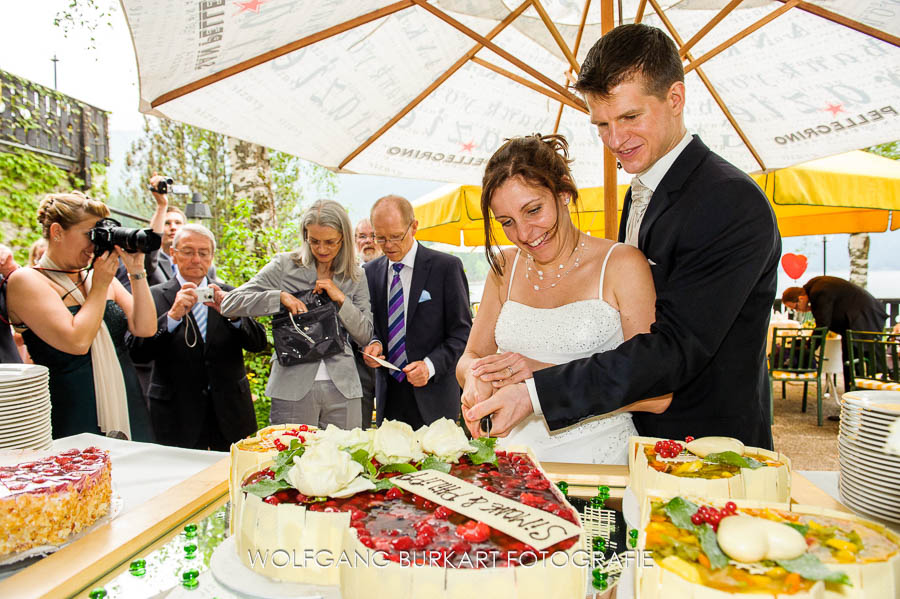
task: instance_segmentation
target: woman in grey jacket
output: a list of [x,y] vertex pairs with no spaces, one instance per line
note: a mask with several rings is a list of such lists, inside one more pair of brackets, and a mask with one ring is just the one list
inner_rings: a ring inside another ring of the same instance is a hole
[[[291,294],[312,289],[317,293],[326,293],[337,306],[339,320],[351,337],[362,347],[372,341],[373,325],[369,294],[364,272],[357,264],[352,236],[353,230],[344,207],[332,200],[318,200],[304,214],[300,223],[304,242],[298,251],[278,254],[248,282],[227,294],[221,306],[223,315],[230,317],[259,316],[277,313],[282,305],[293,314],[307,311],[306,305]],[[295,423],[324,427],[330,424],[346,429],[360,426],[362,391],[351,346],[347,342],[343,352],[316,362],[282,366],[274,358],[266,392],[272,399],[270,424]]]

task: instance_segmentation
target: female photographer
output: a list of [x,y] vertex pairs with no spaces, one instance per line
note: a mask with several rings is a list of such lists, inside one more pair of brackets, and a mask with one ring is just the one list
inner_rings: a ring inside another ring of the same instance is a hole
[[[345,208],[336,202],[328,200],[318,200],[304,214],[300,223],[304,244],[297,251],[279,254],[248,282],[227,294],[222,303],[222,314],[229,317],[266,315],[276,313],[282,307],[293,314],[307,312],[307,306],[293,294],[311,290],[319,294],[326,294],[335,305],[340,324],[360,346],[370,343],[373,331],[373,324],[366,276],[356,262],[352,228]],[[266,392],[272,399],[270,418],[271,424],[298,423],[326,427],[329,423],[345,429],[360,427],[362,390],[351,345],[346,342],[342,351],[320,360],[284,366],[273,360],[272,369]]]
[[[155,309],[143,268],[143,253],[124,253],[117,246],[114,252],[103,252],[94,259],[95,249],[89,233],[99,220],[110,215],[107,206],[78,192],[48,195],[40,204],[37,217],[49,246],[36,267],[18,269],[10,276],[7,295],[10,320],[22,332],[34,362],[48,367],[50,374],[52,437],[57,438],[86,432],[122,431],[130,440],[152,441],[149,417],[124,341],[126,329],[136,336],[153,336],[157,328]],[[124,261],[132,281],[134,296],[130,295],[114,277],[119,257]]]

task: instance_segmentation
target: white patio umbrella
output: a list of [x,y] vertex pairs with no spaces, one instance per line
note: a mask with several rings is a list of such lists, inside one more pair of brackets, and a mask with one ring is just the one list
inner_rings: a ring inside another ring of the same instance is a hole
[[[583,101],[566,87],[590,46],[600,37],[602,9],[611,27],[612,0],[403,0],[392,2],[381,0],[121,0],[134,40],[140,79],[141,110],[288,152],[340,171],[478,184],[487,158],[508,136],[559,131],[569,139],[578,186],[603,186],[602,146],[586,115]],[[666,29],[682,50],[688,75],[686,122],[710,147],[748,172],[773,169],[896,139],[900,124],[900,12],[889,2],[854,0],[682,0],[622,0],[624,22],[639,20]],[[620,184],[631,178],[620,172]]]

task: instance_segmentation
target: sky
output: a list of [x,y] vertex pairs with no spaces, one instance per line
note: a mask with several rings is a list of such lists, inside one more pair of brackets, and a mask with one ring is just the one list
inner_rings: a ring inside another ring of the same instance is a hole
[[[95,30],[96,49],[89,49],[91,34],[83,30],[74,30],[66,37],[62,29],[53,25],[54,15],[69,4],[69,0],[37,0],[30,2],[14,2],[5,0],[3,4],[4,28],[0,40],[0,68],[52,88],[54,80],[52,57],[57,56],[57,88],[61,92],[111,112],[109,117],[112,163],[110,173],[112,183],[121,178],[121,165],[129,145],[140,133],[143,121],[138,109],[137,72],[132,44],[125,20],[118,3],[111,0],[95,0],[99,5],[116,7],[111,26],[102,25]],[[354,222],[367,214],[368,208],[375,199],[391,193],[404,196],[413,201],[444,184],[432,181],[419,181],[360,175],[338,175],[338,193],[332,198],[347,206]],[[870,270],[884,273],[870,275],[870,290],[879,297],[900,297],[900,231],[871,235]],[[822,236],[784,239],[784,251],[807,255],[810,260],[806,277],[822,273]],[[827,254],[828,274],[848,276],[847,234],[827,236]],[[782,289],[793,283],[781,271],[778,288]]]

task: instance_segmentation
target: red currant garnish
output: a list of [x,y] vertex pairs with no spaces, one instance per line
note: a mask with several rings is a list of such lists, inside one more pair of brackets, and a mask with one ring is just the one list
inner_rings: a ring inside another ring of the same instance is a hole
[[685,437],[685,442],[688,443],[689,443],[695,440],[696,439],[692,436],[689,436]]
[[682,446],[679,442],[672,440],[663,440],[657,442],[654,447],[654,449],[657,455],[664,458],[673,458],[678,456],[682,450]]

